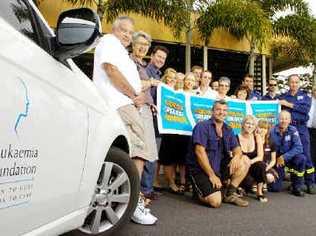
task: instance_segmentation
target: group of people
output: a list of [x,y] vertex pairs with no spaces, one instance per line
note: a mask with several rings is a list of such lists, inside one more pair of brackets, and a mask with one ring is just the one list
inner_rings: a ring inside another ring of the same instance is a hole
[[[286,172],[290,174],[291,192],[296,196],[304,196],[304,192],[316,195],[313,160],[311,154],[309,131],[314,145],[316,138],[316,88],[313,88],[313,99],[299,88],[300,79],[295,74],[289,77],[289,91],[281,95],[277,95],[277,81],[270,78],[267,95],[262,96],[254,88],[254,79],[250,74],[246,75],[232,97],[244,100],[271,100],[278,99],[282,107],[278,125],[273,126],[264,120],[257,121],[253,116],[247,115],[243,120],[241,133],[236,136],[228,125],[224,122],[228,109],[226,101],[230,87],[230,78],[221,76],[217,81],[212,81],[212,73],[199,66],[193,66],[191,72],[184,74],[168,67],[162,74],[161,69],[165,64],[169,51],[164,46],[155,46],[151,51],[149,63],[144,60],[151,46],[151,36],[144,32],[134,32],[134,21],[129,17],[123,16],[116,19],[112,26],[112,32],[102,37],[95,50],[93,80],[103,97],[111,98],[113,108],[117,110],[126,127],[131,142],[130,154],[137,168],[141,182],[141,190],[138,203],[131,219],[136,223],[148,225],[155,224],[158,220],[147,207],[150,201],[158,199],[161,193],[157,192],[162,188],[159,179],[159,175],[162,168],[170,192],[181,195],[186,191],[192,191],[194,196],[204,204],[214,207],[219,207],[222,201],[240,206],[247,206],[248,202],[244,197],[245,192],[254,191],[258,200],[262,202],[268,201],[264,191],[281,191]],[[171,134],[159,134],[156,118],[157,87],[161,82],[178,91],[217,99],[212,108],[212,117],[208,120],[200,122],[195,126],[191,136]],[[131,53],[127,49],[131,43]],[[179,182],[177,182],[177,170],[179,174]]]

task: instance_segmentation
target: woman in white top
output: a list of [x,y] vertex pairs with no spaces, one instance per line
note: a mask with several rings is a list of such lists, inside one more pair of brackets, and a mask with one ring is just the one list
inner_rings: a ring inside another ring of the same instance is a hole
[[209,71],[206,71],[202,72],[200,84],[199,88],[197,92],[197,95],[204,96],[202,97],[207,97],[216,98],[218,94],[216,90],[215,92],[210,86],[210,84],[212,80],[212,73]]
[[195,94],[194,88],[196,79],[195,80],[195,76],[193,72],[189,72],[185,74],[184,81],[183,91],[187,93],[194,94]]

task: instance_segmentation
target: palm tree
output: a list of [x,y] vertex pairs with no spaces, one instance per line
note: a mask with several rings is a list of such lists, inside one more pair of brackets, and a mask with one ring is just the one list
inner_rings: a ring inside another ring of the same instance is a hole
[[[264,12],[259,4],[253,1],[241,0],[236,0],[232,1],[228,0],[218,0],[216,3],[209,5],[203,12],[197,21],[197,26],[200,33],[206,44],[213,33],[215,29],[221,28],[224,29],[241,41],[244,37],[248,40],[250,47],[250,54],[246,68],[247,68],[250,62],[254,62],[255,50],[257,46],[260,49],[266,44],[271,35],[271,24],[266,13]],[[250,63],[249,70],[253,75],[254,63]]]
[[[315,36],[316,32],[315,19],[310,15],[307,3],[303,0],[284,0],[280,1],[262,0],[252,0],[257,2],[268,15],[273,25],[272,29],[273,29],[274,38],[272,41],[272,51],[275,57],[277,55],[288,56],[290,58],[294,59],[297,65],[306,65],[311,62],[315,63]],[[280,11],[284,11],[288,9],[292,10],[292,14],[276,18]],[[288,38],[288,40],[284,42],[284,37]],[[283,42],[283,45],[280,45],[279,41]]]
[[[249,68],[252,71],[256,46],[260,49],[264,45],[271,34],[271,23],[273,35],[280,35],[281,31],[283,36],[285,35],[297,39],[296,35],[301,31],[299,27],[291,31],[291,19],[285,18],[281,24],[282,18],[275,19],[276,13],[290,8],[296,15],[303,16],[308,16],[308,8],[304,0],[280,0],[276,1],[266,0],[172,0],[65,0],[73,4],[86,5],[93,5],[97,7],[97,12],[101,20],[104,18],[109,22],[122,13],[137,13],[163,23],[171,28],[175,36],[178,37],[184,32],[186,36],[186,71],[190,70],[190,46],[192,42],[192,29],[196,27],[204,40],[207,41],[216,28],[223,28],[239,39],[246,38],[250,44],[250,54],[248,62],[252,62]],[[303,36],[298,39],[306,39],[311,38]],[[299,41],[299,44],[304,47],[303,41]],[[314,48],[310,43],[309,49]],[[315,40],[309,40],[309,42],[315,42]]]
[[[315,62],[315,36],[315,20],[310,16],[307,3],[303,0],[280,0],[276,1],[266,0],[227,1],[223,0],[215,2],[218,4],[209,7],[202,17],[201,15],[198,23],[200,32],[203,38],[207,40],[214,30],[219,27],[224,28],[237,38],[241,39],[245,36],[250,43],[250,54],[248,62],[252,62],[249,68],[251,74],[253,71],[254,53],[255,47],[264,45],[271,32],[268,27],[272,25],[272,32],[275,38],[281,36],[289,37],[291,44],[285,44],[290,47],[285,48],[272,39],[272,49],[273,55],[279,55],[283,53],[283,55],[290,55],[296,59],[296,63],[307,64],[310,62]],[[293,11],[293,15],[276,18],[279,13],[289,9]],[[229,11],[230,7],[234,9],[239,9],[240,14],[236,14]],[[289,54],[283,52],[289,52],[294,50]],[[254,15],[249,13],[254,12]],[[258,7],[262,9],[259,11]],[[237,4],[234,6],[230,5]]]
[[[311,61],[315,62],[316,38],[316,22],[315,18],[309,16],[290,15],[283,17],[274,23],[274,31],[279,35],[286,36],[290,38],[300,49],[296,55],[299,63],[303,65],[309,64]],[[291,24],[288,23],[291,22]]]
[[289,65],[297,66],[300,65],[308,65],[313,64],[314,66],[313,76],[314,84],[316,83],[316,19],[310,16],[289,15],[281,18],[276,22],[274,24],[274,28],[278,35],[283,35],[287,36],[289,43],[285,43],[281,46],[279,42],[281,37],[275,38],[274,43],[272,50],[274,57],[278,62],[278,66],[282,65],[281,63],[287,60]]
[[257,3],[245,0],[202,0],[198,1],[194,0],[159,0],[155,1],[149,0],[142,0],[138,1],[132,0],[110,0],[108,8],[108,20],[112,20],[121,13],[134,12],[149,17],[153,18],[158,21],[162,21],[171,28],[176,36],[179,36],[181,32],[185,32],[186,36],[186,71],[190,70],[190,46],[192,42],[192,29],[196,27],[204,40],[206,42],[216,28],[223,28],[239,39],[245,37],[249,40],[251,47],[251,54],[250,58],[253,58],[256,46],[262,46],[270,34],[271,30],[271,25],[267,18],[268,18]]
[[271,19],[277,14],[284,11],[289,9],[296,13],[300,15],[304,15],[308,14],[308,4],[304,1],[306,0],[273,0],[275,1],[267,0],[248,0],[250,1],[258,3],[261,7],[268,15],[270,19]]

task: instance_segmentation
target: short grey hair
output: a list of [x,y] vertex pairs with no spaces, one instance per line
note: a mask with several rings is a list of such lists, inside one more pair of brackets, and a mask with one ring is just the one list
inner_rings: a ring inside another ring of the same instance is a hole
[[295,77],[296,77],[300,80],[301,79],[299,75],[297,74],[292,74],[288,76],[288,81],[289,83],[291,79]]
[[281,110],[281,112],[280,112],[278,117],[280,120],[280,116],[283,114],[284,114],[288,115],[290,119],[292,119],[291,114],[289,111],[285,110]]
[[223,76],[219,78],[218,82],[221,83],[219,82],[224,82],[228,84],[230,87],[231,82],[229,78],[224,76]]
[[121,16],[117,18],[116,19],[113,23],[112,26],[112,30],[117,28],[120,24],[122,21],[129,21],[133,26],[135,23],[134,21],[131,17],[127,16]]
[[228,106],[228,104],[225,99],[219,99],[221,100],[217,100],[214,102],[211,110],[214,111],[216,106],[219,104],[220,105],[224,105]]
[[142,37],[151,44],[152,40],[150,35],[143,31],[137,31],[139,32],[135,32],[132,37],[132,42],[135,43],[138,39],[138,38]]

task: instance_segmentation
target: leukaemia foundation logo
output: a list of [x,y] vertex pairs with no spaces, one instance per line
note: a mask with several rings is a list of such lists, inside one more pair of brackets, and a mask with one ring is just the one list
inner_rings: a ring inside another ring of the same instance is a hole
[[17,79],[21,82],[21,83],[23,86],[25,94],[24,101],[25,107],[24,105],[24,110],[20,111],[20,112],[17,116],[14,128],[14,130],[17,136],[19,136],[18,129],[20,125],[23,121],[23,120],[27,118],[29,111],[30,102],[28,89],[25,82],[20,78]]
[[22,124],[29,118],[30,99],[28,86],[24,80],[16,76],[16,82],[14,88],[16,91],[9,90],[9,95],[14,97],[14,107],[10,106],[12,115],[9,116],[10,122],[9,130],[14,133],[16,137],[9,136],[9,141],[6,146],[3,142],[0,146],[0,210],[19,205],[30,204],[33,194],[34,180],[37,172],[39,155],[39,149],[19,138],[20,132],[22,135],[23,128]]

